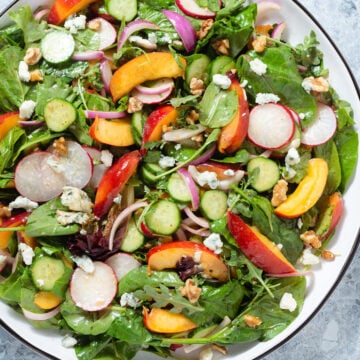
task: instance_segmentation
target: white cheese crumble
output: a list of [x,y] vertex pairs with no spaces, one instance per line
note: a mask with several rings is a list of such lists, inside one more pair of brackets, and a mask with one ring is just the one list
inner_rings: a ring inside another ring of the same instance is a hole
[[117,204],[121,204],[122,197],[120,194],[114,198],[113,201],[113,202]]
[[314,255],[312,252],[311,248],[305,248],[301,256],[298,260],[298,264],[299,263],[306,266],[307,265],[314,265],[319,264],[320,261],[318,256]]
[[18,74],[21,81],[25,82],[29,82],[31,77],[30,74],[29,70],[28,65],[25,61],[20,61],[19,63],[18,70]]
[[7,260],[7,256],[0,254],[0,266],[4,264]]
[[108,150],[102,150],[101,152],[100,159],[103,164],[108,167],[110,167],[112,165],[113,159],[113,154]]
[[193,258],[194,262],[198,264],[200,263],[202,254],[202,251],[195,251]]
[[288,310],[291,312],[295,311],[295,310],[297,307],[297,303],[292,294],[287,292],[285,292],[282,297],[279,304],[280,308],[284,310]]
[[249,62],[251,70],[256,73],[256,74],[260,76],[265,74],[267,70],[267,65],[260,60],[260,59],[257,58]]
[[61,164],[60,159],[54,156],[49,156],[46,162],[48,166],[52,168],[56,173],[60,174],[65,172],[65,168],[63,164]]
[[91,213],[93,206],[93,204],[87,193],[82,190],[78,188],[69,186],[63,187],[63,192],[61,196],[61,203],[68,208],[73,211],[85,212],[86,213]]
[[56,215],[56,219],[58,223],[64,226],[71,224],[78,224],[82,225],[87,223],[90,219],[88,214],[81,212],[70,212],[59,210],[57,210]]
[[210,189],[216,189],[218,186],[219,182],[217,178],[217,174],[214,172],[205,171],[203,172],[199,172],[197,178],[199,185],[203,187],[203,186],[208,185]]
[[286,165],[290,166],[298,164],[300,161],[300,157],[298,152],[295,148],[291,147],[288,151],[286,157],[285,156],[285,161]]
[[85,229],[81,229],[80,232],[80,234],[84,236],[87,235],[87,231]]
[[129,37],[129,41],[145,49],[154,49],[157,47],[156,44],[151,41],[147,39],[142,38],[141,36],[133,35]]
[[303,120],[305,118],[305,114],[304,113],[300,113],[298,114],[301,120]]
[[90,274],[94,272],[95,268],[93,262],[90,257],[86,256],[87,255],[83,255],[81,256],[73,256],[71,257],[72,259],[76,264],[79,267],[87,273],[89,273]]
[[157,38],[155,34],[156,33],[149,33],[148,35],[148,39],[151,43],[156,44],[157,42]]
[[77,340],[73,337],[69,335],[65,335],[62,340],[62,346],[66,348],[70,348],[74,347],[77,343]]
[[283,244],[279,243],[275,245],[277,246],[276,247],[281,251],[283,248]]
[[228,169],[224,171],[224,175],[229,176],[233,176],[235,175],[235,171],[231,169]]
[[231,81],[229,77],[225,75],[219,74],[214,74],[212,80],[216,86],[217,86],[220,88],[225,90],[229,88],[231,84]]
[[177,143],[174,147],[175,150],[179,151],[182,147],[183,146],[179,143]]
[[21,254],[23,260],[26,265],[31,265],[35,254],[32,248],[28,245],[24,243],[19,243],[18,248]]
[[34,111],[36,104],[33,100],[25,100],[20,106],[19,110],[19,114],[20,118],[25,119],[30,119]]
[[139,299],[135,297],[133,293],[125,293],[121,295],[120,301],[120,305],[123,307],[130,307],[135,308],[139,306],[140,301]]
[[81,15],[77,16],[71,15],[66,20],[64,24],[64,28],[68,29],[71,34],[75,34],[79,31],[77,30],[82,30],[86,28],[86,17],[85,15]]
[[242,80],[244,81],[239,85],[243,88],[245,88],[248,84],[248,80],[244,79],[246,80]]
[[223,246],[223,242],[221,240],[220,235],[216,233],[213,233],[205,239],[204,242],[203,242],[206,247],[211,250],[216,254],[220,254],[222,251]]
[[18,196],[15,200],[9,203],[9,210],[11,211],[16,208],[22,208],[29,212],[30,212],[38,207],[40,205],[36,202],[32,201],[31,200],[27,198],[22,196]]
[[256,96],[255,102],[260,105],[262,105],[268,103],[276,103],[280,101],[280,99],[276,94],[270,93],[257,93]]
[[165,156],[161,155],[161,157],[159,161],[159,164],[161,168],[165,168],[172,167],[175,165],[176,161],[176,159],[172,157],[168,156]]
[[313,88],[313,86],[312,82],[310,78],[305,78],[302,82],[302,86],[305,91],[309,93],[310,93]]

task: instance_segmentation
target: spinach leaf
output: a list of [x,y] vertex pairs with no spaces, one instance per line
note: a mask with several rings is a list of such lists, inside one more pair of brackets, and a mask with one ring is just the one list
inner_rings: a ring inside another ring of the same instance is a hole
[[[246,89],[249,96],[249,100],[255,103],[256,94],[261,93],[272,93],[278,95],[282,103],[290,107],[299,113],[304,114],[304,118],[301,125],[305,126],[311,123],[316,113],[316,102],[313,96],[306,92],[302,86],[303,80],[298,71],[296,62],[292,53],[291,49],[283,47],[275,48],[267,48],[261,55],[251,51],[246,54],[241,56],[237,62],[237,67],[241,81],[247,80],[248,82]],[[265,74],[259,75],[252,71],[250,65],[250,61],[259,58],[263,63],[267,65],[267,69]]]
[[7,45],[15,45],[20,47],[24,47],[23,34],[22,32],[15,23],[4,28],[0,29],[0,48],[4,47]]
[[26,226],[25,230],[27,235],[32,237],[53,236],[69,235],[77,233],[81,227],[77,224],[72,224],[64,226],[59,223],[56,219],[56,210],[67,210],[67,208],[62,205],[60,198],[56,198],[49,201],[43,204],[34,210],[29,217]]
[[28,90],[28,86],[21,82],[18,75],[18,65],[24,56],[24,52],[21,48],[14,46],[7,46],[0,50],[0,112],[4,113],[16,110],[18,109],[23,101]]
[[235,90],[223,90],[212,82],[211,82],[206,89],[202,99],[199,106],[199,121],[202,125],[207,126],[211,128],[217,128],[222,127],[226,125],[232,120],[236,113],[238,109],[238,105],[237,94]]

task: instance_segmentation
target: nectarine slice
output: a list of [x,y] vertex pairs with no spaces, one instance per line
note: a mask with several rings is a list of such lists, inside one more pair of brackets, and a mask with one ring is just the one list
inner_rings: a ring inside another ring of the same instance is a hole
[[183,77],[186,64],[186,60],[180,56],[175,58],[173,54],[166,52],[153,52],[151,53],[143,54],[127,62],[115,71],[110,82],[110,91],[114,102],[115,102],[128,93],[136,86],[148,80],[155,80],[161,78],[170,78]]

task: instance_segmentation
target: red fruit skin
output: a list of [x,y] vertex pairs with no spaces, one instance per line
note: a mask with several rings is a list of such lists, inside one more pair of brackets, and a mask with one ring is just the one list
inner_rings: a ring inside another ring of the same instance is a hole
[[125,154],[121,157],[106,171],[99,184],[95,198],[94,209],[94,215],[100,219],[110,208],[114,199],[122,190],[132,175],[136,172],[138,164],[141,158],[140,152],[137,150]]
[[2,228],[13,227],[21,225],[26,224],[28,216],[32,213],[29,212],[24,212],[17,214],[9,218],[5,219],[1,222],[0,223],[0,227]]
[[279,274],[294,273],[297,271],[288,261],[274,243],[248,225],[238,216],[230,211],[227,214],[228,227],[239,247],[245,255],[247,257],[258,267],[270,274]]

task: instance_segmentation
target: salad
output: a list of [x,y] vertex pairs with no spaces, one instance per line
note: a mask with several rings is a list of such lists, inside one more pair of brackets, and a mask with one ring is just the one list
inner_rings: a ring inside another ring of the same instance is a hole
[[277,2],[186,0],[105,0],[56,0],[48,7],[42,7],[33,12],[27,5],[9,13],[12,23],[0,31],[0,298],[24,316],[35,328],[60,329],[63,346],[73,348],[78,359],[131,359],[140,351],[148,351],[162,357],[187,357],[208,359],[217,353],[226,355],[228,345],[269,340],[285,329],[299,314],[306,296],[306,277],[320,261],[336,261],[335,256],[327,247],[344,211],[343,196],[357,162],[358,139],[349,103],[339,98],[331,84],[315,34],[311,32],[301,44],[286,43],[286,22],[266,23],[267,12],[282,12]]

